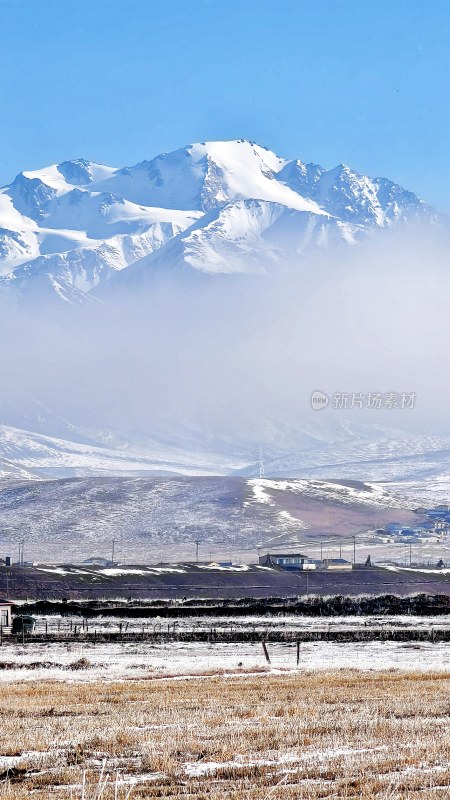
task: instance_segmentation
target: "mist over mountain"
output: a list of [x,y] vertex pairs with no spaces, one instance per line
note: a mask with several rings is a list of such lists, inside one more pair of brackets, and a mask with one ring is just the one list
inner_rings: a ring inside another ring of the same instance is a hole
[[[126,168],[105,167],[80,159],[19,175],[0,191],[0,330],[1,342],[0,448],[5,473],[37,475],[106,474],[256,474],[260,447],[270,474],[297,474],[384,479],[436,474],[445,462],[450,432],[446,427],[448,388],[448,221],[409,191],[384,178],[368,179],[341,165],[331,170],[298,161],[286,161],[261,146],[242,141],[196,144]],[[365,408],[367,396],[396,394],[398,407]],[[311,409],[311,395],[316,389],[326,393],[331,401],[323,412]],[[349,407],[336,410],[331,399],[338,393],[349,395]],[[402,392],[414,396],[413,408],[400,408]],[[352,395],[365,395],[364,407],[350,407]],[[407,460],[420,457],[421,467],[413,470]]]

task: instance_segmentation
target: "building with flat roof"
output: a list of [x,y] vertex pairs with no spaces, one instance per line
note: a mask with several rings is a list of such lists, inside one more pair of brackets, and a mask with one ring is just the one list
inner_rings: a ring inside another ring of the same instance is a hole
[[350,570],[354,567],[351,562],[345,559],[341,558],[330,558],[322,560],[324,567],[328,570]]
[[315,562],[310,560],[306,555],[299,553],[268,553],[259,557],[259,565],[277,568],[276,567],[287,570],[312,570],[316,568]]

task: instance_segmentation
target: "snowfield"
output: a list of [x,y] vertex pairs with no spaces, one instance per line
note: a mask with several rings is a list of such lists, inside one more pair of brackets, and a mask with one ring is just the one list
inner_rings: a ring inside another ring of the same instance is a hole
[[[267,644],[271,664],[267,665],[261,643],[241,644],[172,643],[168,644],[126,643],[89,644],[85,643],[62,644],[54,643],[41,644],[35,643],[5,645],[2,654],[1,683],[42,680],[89,682],[97,680],[121,680],[170,677],[177,679],[215,674],[268,674],[316,672],[342,669],[344,675],[355,668],[366,671],[396,670],[418,672],[450,672],[450,648],[448,644],[401,643],[389,642],[361,643],[302,643],[300,666],[296,667],[296,644]],[[85,663],[82,668],[75,667],[82,658]]]

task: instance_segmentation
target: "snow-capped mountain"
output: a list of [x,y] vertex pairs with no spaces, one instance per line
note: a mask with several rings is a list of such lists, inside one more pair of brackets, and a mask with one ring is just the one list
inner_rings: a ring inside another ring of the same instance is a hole
[[190,268],[204,274],[264,273],[284,260],[296,259],[319,248],[326,248],[344,243],[355,243],[360,233],[358,227],[327,215],[294,209],[275,202],[257,199],[246,199],[228,203],[206,214],[196,223],[176,237],[158,252],[154,252],[138,261],[123,275],[117,277],[107,289],[113,290],[118,286],[132,286],[140,283],[142,279],[167,268]]
[[[365,177],[342,165],[328,171],[319,165],[285,160],[269,150],[249,141],[197,143],[126,168],[114,168],[79,159],[35,171],[24,171],[0,192],[0,296],[36,302],[48,296],[77,304],[94,297],[93,293],[119,271],[126,270],[126,280],[166,266],[186,266],[204,273],[260,272],[286,258],[300,258],[307,252],[339,243],[353,243],[374,229],[417,218],[438,218],[437,213],[411,192],[386,179]],[[111,284],[122,287],[124,278]]]
[[384,178],[371,179],[358,174],[343,164],[327,171],[315,164],[306,165],[299,161],[290,162],[281,170],[279,177],[291,188],[316,202],[321,208],[326,208],[329,213],[340,220],[366,226],[383,226],[408,216],[421,215],[426,209],[425,205],[415,194]]
[[266,473],[270,480],[259,482],[268,485],[275,477],[280,479],[298,477],[306,484],[312,481],[348,481],[347,488],[351,493],[352,483],[364,479],[410,500],[411,504],[426,499],[430,502],[446,501],[449,495],[450,439],[433,436],[409,435],[393,430],[355,428],[345,434],[344,430],[331,441],[312,439],[306,447],[308,432],[296,431],[297,440],[292,448],[272,446],[259,453],[257,447],[234,447],[222,442],[179,438],[176,444],[167,436],[148,445],[146,451],[111,447],[96,443],[46,435],[0,424],[0,480],[9,478],[46,480],[52,478],[107,476],[235,476],[257,478],[260,467],[257,459],[262,457]]

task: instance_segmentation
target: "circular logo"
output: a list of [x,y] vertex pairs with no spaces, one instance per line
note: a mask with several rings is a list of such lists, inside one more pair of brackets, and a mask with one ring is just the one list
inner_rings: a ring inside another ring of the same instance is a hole
[[314,410],[321,410],[327,407],[329,403],[329,399],[327,395],[321,391],[317,390],[311,393],[311,405]]

